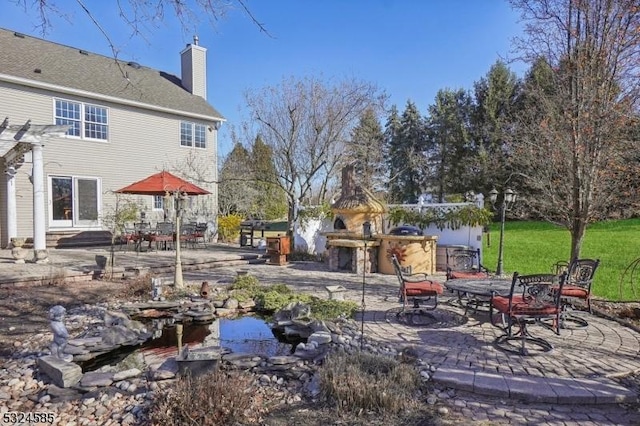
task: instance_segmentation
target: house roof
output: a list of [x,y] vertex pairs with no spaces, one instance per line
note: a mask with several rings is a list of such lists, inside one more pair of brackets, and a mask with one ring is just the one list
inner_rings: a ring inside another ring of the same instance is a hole
[[[63,45],[0,28],[0,80],[8,80],[12,77],[21,80],[23,84],[47,87],[52,84],[51,90],[62,89],[83,92],[89,97],[93,94],[102,95],[114,102],[145,104],[152,108],[181,112],[190,115],[204,116],[208,118],[224,120],[223,116],[203,98],[192,94],[181,86],[181,79],[177,76],[131,62],[124,61]],[[179,61],[179,52],[176,52],[176,60]]]

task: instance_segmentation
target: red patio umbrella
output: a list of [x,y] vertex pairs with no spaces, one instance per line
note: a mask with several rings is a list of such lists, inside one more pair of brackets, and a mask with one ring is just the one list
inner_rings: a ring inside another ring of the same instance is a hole
[[179,191],[191,195],[203,195],[210,194],[210,192],[195,185],[166,171],[162,171],[115,191],[117,193],[145,195],[155,195],[162,196],[169,192]]

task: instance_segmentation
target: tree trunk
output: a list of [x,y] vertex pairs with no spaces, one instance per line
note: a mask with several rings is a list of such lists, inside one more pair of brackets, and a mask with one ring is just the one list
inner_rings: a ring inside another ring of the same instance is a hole
[[289,200],[288,204],[287,227],[288,228],[287,233],[288,238],[289,236],[290,246],[290,251],[293,252],[294,248],[294,224],[297,219],[297,215],[296,208],[297,203],[293,200]]
[[573,260],[579,258],[587,224],[585,218],[575,218],[572,224],[571,233],[571,255],[570,260]]

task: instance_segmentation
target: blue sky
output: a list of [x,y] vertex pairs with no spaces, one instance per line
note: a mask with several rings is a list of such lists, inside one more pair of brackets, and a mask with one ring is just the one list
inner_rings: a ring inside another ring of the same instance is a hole
[[[168,18],[156,27],[149,27],[142,37],[131,38],[130,32],[118,17],[114,1],[85,0],[118,49],[120,59],[137,61],[143,65],[180,75],[179,53],[197,32],[201,46],[208,48],[208,100],[229,120],[220,130],[219,149],[224,156],[231,148],[229,129],[248,117],[243,100],[245,91],[279,83],[284,77],[318,75],[328,78],[352,77],[374,83],[389,96],[389,101],[402,111],[408,99],[414,101],[423,115],[439,90],[443,88],[472,89],[474,82],[483,77],[497,59],[510,57],[511,39],[522,31],[517,14],[505,0],[244,0],[254,15],[269,31],[271,37],[261,33],[241,9],[228,11],[226,17],[213,25],[205,19],[197,25],[196,31],[184,31],[176,19]],[[67,13],[66,19],[50,15],[52,26],[44,37],[37,27],[38,15],[33,9],[25,9],[5,1],[0,18],[0,26],[63,44],[111,56],[109,44],[98,28],[90,21],[74,0],[59,0],[54,3]],[[510,67],[520,75],[526,67],[514,62]]]

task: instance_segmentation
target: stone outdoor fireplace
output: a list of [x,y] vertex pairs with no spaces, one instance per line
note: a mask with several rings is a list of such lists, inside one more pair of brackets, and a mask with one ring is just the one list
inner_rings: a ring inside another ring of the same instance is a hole
[[[328,255],[328,267],[330,271],[342,271],[360,274],[364,271],[371,273],[378,271],[378,248],[381,242],[374,236],[382,231],[384,207],[370,192],[355,183],[353,166],[346,166],[342,172],[342,189],[340,198],[332,205],[334,216],[333,232],[324,233],[327,239]],[[372,237],[366,240],[363,235],[363,226],[367,221],[370,225]]]

